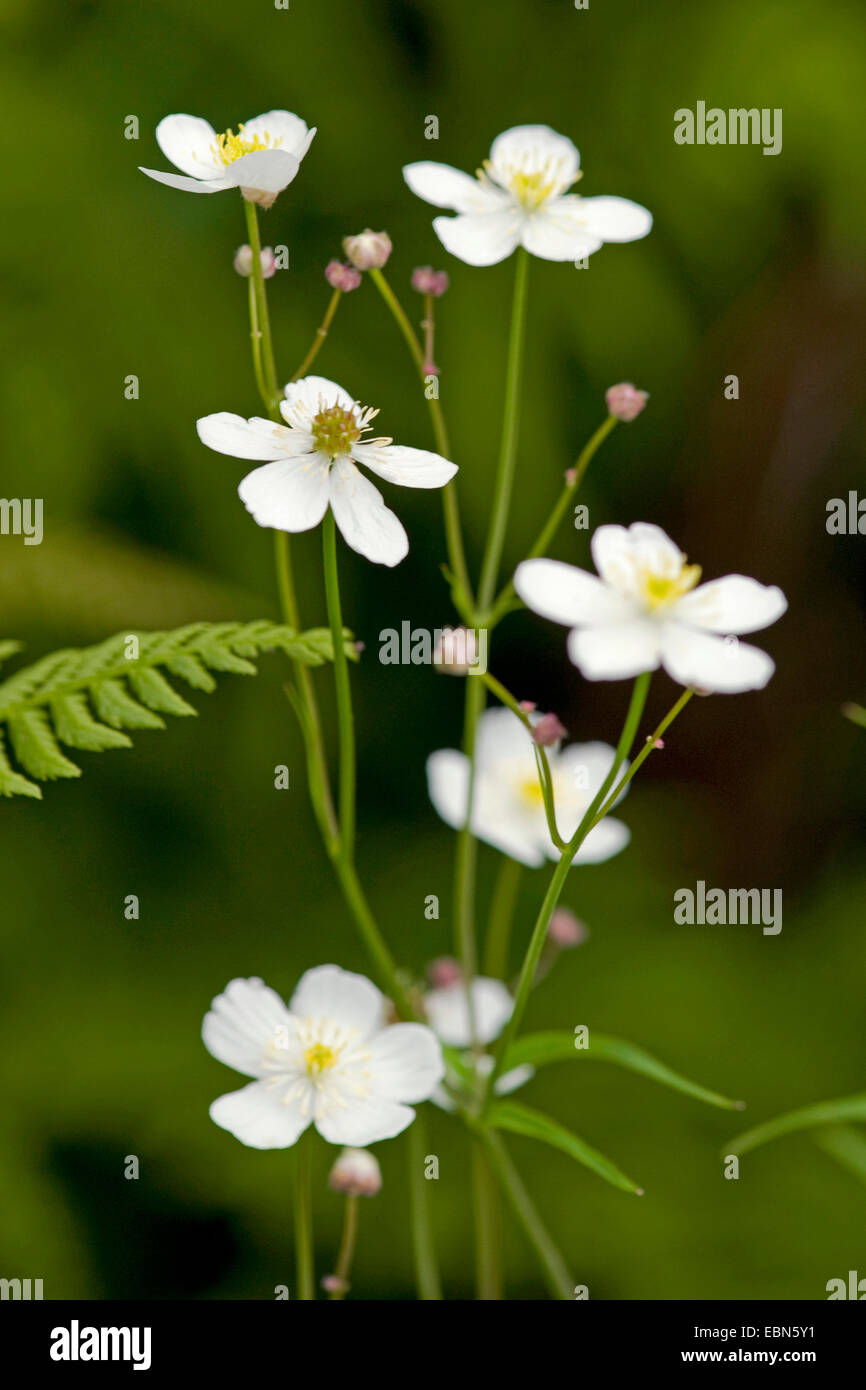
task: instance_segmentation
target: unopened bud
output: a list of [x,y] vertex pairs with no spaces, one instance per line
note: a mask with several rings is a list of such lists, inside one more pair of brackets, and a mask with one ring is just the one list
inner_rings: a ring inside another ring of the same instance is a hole
[[449,278],[446,271],[435,271],[429,266],[416,268],[412,273],[411,280],[412,288],[422,294],[440,297],[449,288]]
[[361,273],[353,267],[333,258],[325,269],[325,278],[331,286],[344,292],[349,292],[359,287],[361,283]]
[[433,655],[433,665],[439,671],[446,674],[460,676],[465,675],[478,664],[478,644],[476,635],[472,630],[465,627],[444,629],[436,644]]
[[348,1292],[351,1286],[348,1281],[335,1274],[328,1274],[321,1279],[321,1287],[325,1292],[330,1293],[344,1294]]
[[[233,265],[237,273],[246,278],[250,277],[253,273],[253,253],[251,247],[246,244],[238,248],[234,258]],[[276,272],[277,267],[272,247],[262,247],[260,257],[260,261],[263,279],[271,278]]]
[[357,1197],[372,1197],[380,1191],[382,1182],[380,1166],[375,1156],[366,1149],[344,1148],[332,1168],[329,1177],[329,1185],[334,1191]]
[[585,924],[576,917],[568,908],[560,907],[553,913],[548,928],[548,938],[562,949],[570,949],[579,945],[588,938],[588,930]]
[[532,713],[536,711],[537,707],[536,703],[534,701],[526,700],[521,700],[519,703],[519,708],[526,713]]
[[430,986],[434,989],[447,988],[458,983],[462,978],[462,970],[458,962],[453,957],[440,957],[429,963],[426,972]]
[[376,233],[367,228],[360,235],[344,237],[343,248],[349,261],[360,271],[383,267],[389,259],[392,249],[390,237],[384,232]]
[[532,738],[535,743],[542,747],[552,747],[567,735],[567,731],[555,714],[549,713],[539,717],[533,724]]
[[622,422],[631,422],[643,411],[649,397],[647,392],[638,389],[631,383],[618,383],[607,390],[605,398],[610,415]]

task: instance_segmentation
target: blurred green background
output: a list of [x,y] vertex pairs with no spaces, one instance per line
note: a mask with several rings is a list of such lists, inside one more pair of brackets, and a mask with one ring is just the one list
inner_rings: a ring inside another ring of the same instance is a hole
[[[658,521],[711,576],[738,570],[785,588],[791,612],[761,640],[779,664],[766,693],[694,701],[625,803],[634,843],[619,859],[571,875],[566,900],[591,926],[590,942],[561,961],[533,998],[528,1027],[593,1027],[635,1040],[689,1076],[749,1102],[745,1116],[731,1116],[594,1062],[547,1068],[522,1095],[615,1158],[647,1191],[637,1202],[551,1152],[516,1139],[511,1148],[575,1273],[594,1298],[823,1298],[826,1280],[866,1266],[866,1191],[802,1136],[755,1153],[725,1182],[718,1152],[737,1129],[798,1105],[862,1089],[866,1040],[863,831],[865,736],[839,715],[842,701],[866,695],[862,539],[825,533],[825,502],[864,483],[865,13],[853,0],[731,0],[723,5],[550,0],[364,0],[229,3],[2,0],[2,81],[7,105],[0,252],[7,331],[0,387],[5,496],[45,498],[44,545],[0,537],[0,636],[25,639],[29,656],[132,629],[276,614],[270,536],[254,525],[235,497],[244,466],[203,449],[194,419],[217,409],[256,414],[244,289],[230,262],[245,233],[238,198],[189,196],[147,181],[135,166],[168,167],[152,136],[163,114],[188,110],[223,128],[272,107],[289,107],[320,129],[297,180],[264,218],[264,241],[289,246],[292,266],[269,284],[281,376],[300,362],[327,301],[322,271],[346,232],[385,226],[395,242],[388,274],[416,320],[421,308],[407,281],[418,263],[448,268],[436,349],[474,566],[479,562],[494,472],[512,264],[476,271],[447,256],[430,228],[434,210],[407,193],[400,166],[426,157],[476,169],[496,133],[518,122],[545,122],[573,137],[582,152],[584,193],[632,196],[656,215],[648,240],[601,251],[586,270],[533,261],[519,482],[506,562],[516,564],[548,511],[565,469],[602,416],[604,388],[625,378],[652,392],[643,418],[614,432],[584,487],[592,523]],[[258,974],[287,995],[305,967],[326,961],[367,969],[310,821],[299,737],[281,689],[286,667],[270,657],[256,680],[224,679],[194,720],[136,738],[133,752],[82,757],[83,779],[47,787],[44,802],[2,805],[2,1084],[0,1274],[43,1277],[46,1297],[265,1298],[293,1279],[288,1156],[247,1150],[207,1120],[208,1102],[240,1082],[201,1047],[198,1027],[210,1000],[233,975]],[[396,954],[413,971],[451,947],[451,836],[426,801],[424,757],[459,740],[461,683],[375,660],[381,628],[449,623],[438,499],[403,490],[392,499],[412,538],[409,559],[391,572],[342,551],[346,620],[368,647],[355,679],[360,753],[360,863],[370,896]],[[429,421],[405,350],[371,283],[345,299],[317,367],[381,409],[382,432],[429,447]],[[625,684],[586,685],[565,659],[562,630],[520,613],[499,629],[492,667],[520,695],[554,709],[577,737],[616,739],[628,695]],[[354,1281],[358,1297],[411,1298],[405,1140],[379,1145],[386,1192],[364,1210]],[[447,1117],[432,1114],[430,1146],[442,1165],[432,1198],[448,1296],[471,1296],[470,1168],[463,1136]],[[696,882],[784,889],[784,931],[674,925],[673,892]],[[697,103],[784,109],[784,151],[674,145],[673,112]],[[333,1267],[341,1207],[323,1185],[332,1152],[319,1145],[318,1273]],[[295,544],[305,622],[324,621],[317,535]],[[542,1298],[543,1286],[520,1233],[507,1228],[510,1295]],[[516,940],[525,941],[547,872],[526,872]],[[555,553],[584,564],[588,533],[563,532]],[[657,677],[649,713],[661,715],[677,692]],[[274,764],[290,765],[291,791],[273,790]],[[496,856],[482,851],[481,892],[489,892]],[[123,1180],[125,1155],[140,1157],[140,1181]],[[441,920],[423,918],[428,893],[442,897]],[[723,378],[739,375],[740,400],[724,400]],[[140,921],[122,915],[128,893],[141,897]],[[128,373],[140,376],[140,400],[123,398]],[[438,143],[423,139],[428,114],[440,119]],[[140,140],[123,138],[128,114],[140,118]],[[331,719],[328,673],[317,678]]]

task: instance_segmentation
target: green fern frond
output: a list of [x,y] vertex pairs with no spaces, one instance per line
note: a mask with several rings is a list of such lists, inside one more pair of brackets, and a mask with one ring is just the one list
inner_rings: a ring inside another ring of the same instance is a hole
[[[195,623],[173,631],[118,634],[93,647],[57,651],[20,670],[0,684],[0,795],[42,797],[38,782],[81,776],[81,769],[62,752],[60,745],[83,751],[101,751],[132,746],[126,730],[165,728],[163,715],[188,716],[198,713],[175,689],[167,677],[178,677],[194,689],[209,693],[217,687],[212,672],[256,675],[255,657],[278,650],[306,665],[317,666],[334,659],[330,630],[316,628],[300,634],[285,626],[262,620],[248,623]],[[0,663],[20,649],[20,642],[0,640]],[[356,656],[350,633],[344,633],[347,655]],[[9,747],[20,772],[10,762]]]

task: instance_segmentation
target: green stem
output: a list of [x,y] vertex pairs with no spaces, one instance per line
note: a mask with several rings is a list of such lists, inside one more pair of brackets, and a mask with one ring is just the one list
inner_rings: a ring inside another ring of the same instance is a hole
[[418,1019],[418,1011],[412,1004],[398,978],[396,965],[367,902],[353,863],[345,859],[337,848],[332,859],[344,896],[366,948],[376,968],[382,988],[394,1003],[401,1018],[405,1020]]
[[[575,464],[571,481],[567,483],[551,514],[525,558],[529,560],[543,555],[558,529],[570,505],[578,491],[589,465],[597,450],[618,423],[615,417],[609,415],[596,430],[581,452]],[[492,627],[496,625],[514,601],[514,584],[512,579],[501,591],[492,606],[488,625]]]
[[683,693],[652,734],[647,737],[645,744],[612,792],[608,800],[597,813],[589,828],[593,829],[614,806],[636,773],[654,750],[658,740],[686,705],[695,693],[694,689],[688,688]]
[[315,1288],[313,1252],[312,1201],[312,1151],[311,1132],[307,1130],[298,1141],[296,1148],[295,1211],[295,1231],[297,1298],[302,1301],[315,1300]]
[[408,1130],[408,1142],[411,1234],[416,1284],[419,1301],[442,1301],[442,1291],[434,1243],[429,1189],[430,1185],[424,1174],[426,1158],[426,1124],[421,1114],[416,1111],[416,1117]]
[[470,984],[477,973],[477,952],[475,926],[475,890],[477,855],[477,842],[471,828],[475,773],[475,743],[478,719],[485,698],[483,682],[476,677],[466,677],[466,686],[462,749],[470,769],[465,822],[458,832],[455,863],[455,939],[456,953],[461,963],[464,986],[466,990],[472,1046],[476,1045],[474,1009]]
[[311,346],[301,364],[289,380],[294,382],[306,375],[324,343],[343,293],[338,287],[333,292],[324,317]]
[[510,936],[523,866],[515,860],[503,855],[494,891],[488,925],[484,963],[484,972],[486,976],[503,979],[507,978]]
[[549,1287],[555,1298],[566,1302],[573,1297],[574,1283],[562,1257],[547,1231],[498,1134],[479,1126],[475,1132],[484,1148],[492,1169],[515,1216],[525,1232],[539,1259]]
[[359,1197],[348,1194],[346,1198],[342,1237],[335,1270],[337,1284],[329,1293],[329,1299],[333,1301],[342,1300],[349,1286],[349,1277],[357,1239],[359,1208]]
[[502,1299],[501,1256],[501,1221],[496,1189],[492,1180],[492,1174],[486,1154],[479,1143],[472,1143],[472,1156],[476,1247],[476,1288],[478,1301],[496,1301]]
[[[567,844],[558,831],[555,813],[553,781],[549,762],[545,748],[535,743],[533,738],[533,744],[548,829],[554,844],[558,849],[563,850]],[[533,737],[533,727],[532,720],[516,699],[490,672],[486,671],[480,675],[492,693],[521,720],[531,739]]]
[[523,247],[517,250],[516,270],[507,363],[504,415],[499,459],[494,492],[494,507],[478,591],[478,604],[482,611],[488,610],[493,598],[505,538],[514,479],[518,438],[521,376],[525,333],[529,256]]
[[329,507],[323,521],[323,555],[326,602],[334,649],[334,664],[339,734],[340,777],[339,782],[340,832],[340,855],[348,864],[354,861],[355,809],[355,737],[348,661],[343,642],[343,626],[339,587],[336,534],[336,526],[333,513]]
[[498,1045],[494,1067],[489,1075],[486,1089],[485,1106],[489,1104],[494,1095],[495,1084],[501,1072],[504,1058],[521,1024],[544,945],[550,920],[564,886],[574,858],[593,825],[598,808],[602,805],[615,778],[633,743],[646,701],[650,679],[650,673],[644,673],[636,678],[625,721],[611,769],[575,831],[554,870],[533,930],[520,973],[513,1011]]
[[280,397],[271,334],[267,302],[261,265],[261,243],[256,204],[243,199],[253,266],[252,270],[257,326],[261,336],[264,381],[267,395],[263,391],[263,399],[271,414],[278,405]]
[[250,333],[254,372],[258,391],[267,408],[270,409],[269,391],[264,380],[262,365],[262,335],[259,324],[254,280],[251,275],[248,281],[248,306],[250,325]]
[[[449,565],[456,582],[455,601],[462,617],[470,620],[473,605],[472,590],[465,554],[456,488],[452,480],[442,490],[444,519]],[[423,386],[426,380],[424,351],[403,308],[380,269],[374,268],[368,272],[392,315],[408,347]],[[437,397],[429,397],[425,392],[437,449],[441,456],[451,460],[450,446],[443,413]]]

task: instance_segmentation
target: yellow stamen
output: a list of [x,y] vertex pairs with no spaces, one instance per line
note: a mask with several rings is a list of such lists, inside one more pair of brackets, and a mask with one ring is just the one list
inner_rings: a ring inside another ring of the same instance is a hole
[[244,124],[240,122],[237,135],[230,128],[224,133],[217,136],[216,143],[211,146],[212,152],[224,165],[228,166],[241,157],[250,153],[277,147],[282,143],[282,137],[273,141],[268,132],[249,138],[243,136]]
[[645,571],[641,577],[641,590],[648,608],[653,611],[671,604],[695,587],[701,577],[701,567],[697,565],[688,565],[684,564],[678,574],[671,576]]
[[318,411],[313,419],[312,426],[312,434],[316,449],[333,459],[348,454],[353,444],[361,437],[362,431],[354,411],[345,409],[337,405]]
[[529,778],[521,783],[519,787],[519,793],[523,800],[534,808],[543,804],[543,792],[540,783],[537,779]]
[[314,1078],[318,1077],[322,1072],[334,1066],[338,1059],[338,1052],[326,1045],[320,1043],[316,1043],[306,1049],[303,1054],[305,1066],[309,1075]]

